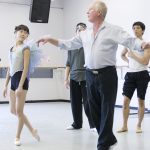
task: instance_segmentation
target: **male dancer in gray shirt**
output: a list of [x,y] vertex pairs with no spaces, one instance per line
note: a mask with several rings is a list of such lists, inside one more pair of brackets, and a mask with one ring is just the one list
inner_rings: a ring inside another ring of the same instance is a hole
[[[86,87],[85,74],[85,70],[84,63],[85,65],[84,56],[84,52],[83,48],[82,48],[72,51],[68,51],[68,56],[66,64],[65,76],[65,80],[64,83],[67,89],[68,88],[70,84],[70,92],[71,106],[73,118],[73,123],[71,126],[67,127],[67,130],[71,130],[78,129],[82,128],[83,119],[82,112],[82,99],[85,112],[89,122],[89,124],[91,131],[96,131],[96,129],[94,127],[89,108],[89,106]],[[80,31],[84,31],[86,28],[86,24],[82,23],[78,23],[76,26],[76,33],[77,35]],[[70,74],[70,78],[69,80],[69,76]]]

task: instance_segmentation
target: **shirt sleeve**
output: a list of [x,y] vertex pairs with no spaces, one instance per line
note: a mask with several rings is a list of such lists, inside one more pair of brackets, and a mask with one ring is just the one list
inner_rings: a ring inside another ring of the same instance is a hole
[[137,38],[135,38],[133,37],[121,28],[119,28],[115,31],[114,36],[115,34],[115,39],[117,43],[122,45],[130,49],[130,50],[134,50],[132,49],[140,51],[142,49],[141,44],[142,46],[143,41]]
[[22,50],[23,53],[25,51],[23,50],[29,49],[30,51],[30,47],[27,45],[25,45]]
[[59,42],[58,45],[59,46],[61,50],[71,50],[80,49],[82,46],[82,40],[80,36],[81,35],[78,35],[68,40],[63,40],[59,39],[58,42]]

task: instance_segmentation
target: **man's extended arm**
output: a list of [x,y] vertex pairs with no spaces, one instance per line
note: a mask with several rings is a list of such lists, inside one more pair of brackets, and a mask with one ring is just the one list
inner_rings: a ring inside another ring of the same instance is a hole
[[58,42],[59,44],[58,39],[53,38],[49,35],[47,35],[42,37],[37,41],[38,45],[40,43],[44,44],[49,43],[55,46],[58,46]]
[[68,40],[64,40],[53,38],[49,35],[50,36],[44,36],[37,41],[38,44],[42,43],[43,44],[49,43],[55,46],[60,47],[60,49],[67,50],[73,50],[81,48],[83,45],[82,46],[82,41],[79,35],[76,36]]

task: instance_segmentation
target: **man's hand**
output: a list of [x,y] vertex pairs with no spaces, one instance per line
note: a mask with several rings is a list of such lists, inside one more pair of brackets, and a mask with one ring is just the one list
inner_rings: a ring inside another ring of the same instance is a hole
[[44,46],[44,44],[48,43],[51,37],[51,35],[45,35],[41,37],[37,42],[38,46],[41,42]]
[[150,48],[150,42],[143,42],[141,47],[143,48],[141,49],[146,49]]
[[129,57],[134,58],[134,52],[132,50],[128,50],[127,55]]
[[68,90],[70,86],[70,84],[69,80],[65,80],[64,83],[64,85]]

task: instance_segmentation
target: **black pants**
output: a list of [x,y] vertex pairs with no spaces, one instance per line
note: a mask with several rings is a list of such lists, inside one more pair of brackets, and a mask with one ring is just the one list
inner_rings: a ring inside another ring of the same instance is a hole
[[84,81],[79,82],[72,80],[70,80],[70,92],[71,100],[71,104],[73,119],[74,122],[73,122],[72,126],[77,129],[80,128],[82,128],[83,119],[82,112],[82,102],[84,107],[84,108],[86,116],[87,116],[89,122],[90,128],[94,128],[94,126],[91,116],[89,108],[89,104],[87,98],[86,82]]
[[117,142],[116,138],[113,133],[113,124],[114,112],[114,108],[116,100],[117,91],[118,79],[117,75],[116,68],[112,66],[111,66],[109,67],[108,67],[101,69],[98,70],[98,73],[93,72],[89,70],[86,70],[87,87],[87,91],[89,99],[90,109],[93,120],[99,135],[98,140],[97,149],[100,150],[104,148],[102,147],[107,147],[103,149],[108,149],[109,147]]

